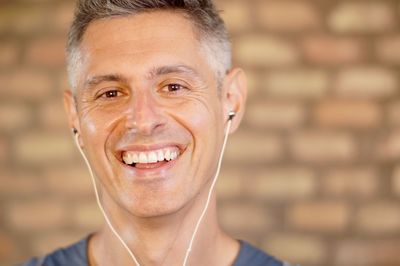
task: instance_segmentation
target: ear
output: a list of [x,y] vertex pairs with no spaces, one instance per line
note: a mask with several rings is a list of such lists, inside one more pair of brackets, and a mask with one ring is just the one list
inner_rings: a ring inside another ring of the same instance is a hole
[[230,133],[232,133],[236,131],[240,124],[244,114],[246,98],[247,98],[247,81],[246,76],[243,70],[239,68],[234,68],[225,76],[224,83],[222,91],[222,99],[225,117],[228,118],[228,113],[233,110],[236,114],[232,121]]
[[[66,90],[63,95],[64,107],[67,114],[68,122],[72,132],[75,128],[78,132],[81,132],[80,127],[79,118],[77,112],[77,108],[75,99],[72,92],[70,90]],[[83,147],[83,143],[80,137],[79,140],[79,144],[82,148]]]

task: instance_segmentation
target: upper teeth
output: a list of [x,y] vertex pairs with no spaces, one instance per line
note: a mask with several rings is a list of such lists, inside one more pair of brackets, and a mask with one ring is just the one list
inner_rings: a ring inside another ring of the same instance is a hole
[[159,161],[163,161],[166,160],[168,161],[173,160],[177,158],[179,154],[179,150],[176,148],[167,148],[165,149],[155,150],[143,152],[139,152],[127,151],[123,153],[123,159],[124,163],[128,164],[137,163],[155,163]]

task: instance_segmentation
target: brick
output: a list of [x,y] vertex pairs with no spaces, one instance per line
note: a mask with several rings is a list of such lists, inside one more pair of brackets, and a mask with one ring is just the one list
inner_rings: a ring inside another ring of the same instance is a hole
[[17,64],[19,52],[19,46],[17,42],[13,41],[2,41],[2,45],[0,47],[0,68],[5,68],[13,66]]
[[400,101],[399,101],[392,103],[388,105],[388,119],[391,125],[398,126],[400,126]]
[[376,50],[375,52],[377,56],[381,61],[385,63],[396,64],[400,64],[400,56],[398,52],[400,48],[400,35],[395,35],[393,36],[386,36],[380,39],[376,42]]
[[302,99],[312,99],[319,98],[325,95],[329,86],[329,77],[324,71],[314,70],[300,70],[276,71],[269,71],[267,74],[264,82],[266,87],[266,92],[269,97],[284,99],[291,99],[295,98]]
[[35,70],[22,68],[11,72],[4,72],[0,73],[0,83],[2,84],[3,92],[2,97],[6,97],[7,101],[11,97],[21,99],[40,100],[47,96],[51,92],[52,86],[52,82],[51,77],[47,74],[43,72]]
[[366,101],[339,101],[335,100],[333,101],[328,101],[320,102],[315,108],[313,112],[316,123],[321,126],[336,127],[340,127],[360,129],[377,128],[382,120],[382,114],[380,108],[374,103]]
[[31,195],[38,195],[42,190],[42,179],[38,176],[29,172],[25,172],[21,171],[17,172],[16,171],[10,172],[2,171],[0,174],[1,185],[0,188],[0,194],[5,197],[27,197]]
[[10,131],[15,131],[24,127],[28,125],[32,118],[31,115],[31,111],[26,105],[19,103],[13,103],[9,102],[7,103],[2,103],[0,106],[0,122],[1,120],[0,128],[1,130]]
[[260,134],[242,131],[235,134],[231,136],[229,140],[229,144],[226,149],[225,155],[226,161],[239,162],[262,162],[277,161],[282,157],[283,153],[283,147],[281,141],[281,139],[276,136],[268,134]]
[[79,164],[73,163],[73,167],[66,166],[62,168],[59,167],[55,168],[47,167],[43,175],[44,186],[46,190],[59,196],[66,196],[67,198],[71,198],[76,199],[80,201],[83,198],[94,198],[94,192],[92,183],[90,175],[88,170],[82,159],[82,161]]
[[224,199],[229,198],[233,198],[237,197],[242,193],[243,189],[243,183],[242,181],[246,178],[248,173],[244,172],[242,172],[239,170],[231,170],[231,168],[226,168],[228,169],[223,168],[221,172],[217,182],[216,187],[217,194],[219,197]]
[[244,185],[249,195],[256,197],[258,199],[275,200],[279,200],[283,201],[295,199],[300,199],[308,197],[314,194],[317,188],[315,174],[309,169],[290,167],[279,169],[267,169],[251,178],[251,182],[246,182]]
[[256,8],[256,12],[259,24],[269,30],[284,31],[297,31],[315,29],[319,27],[321,23],[318,11],[312,4],[305,2],[300,2],[291,0],[293,1],[282,1],[268,2],[264,1]]
[[394,192],[395,192],[397,196],[400,196],[400,165],[399,165],[394,169],[392,179],[392,188]]
[[0,136],[0,164],[6,162],[9,154],[10,154],[9,146],[6,140]]
[[269,66],[287,66],[296,64],[299,60],[299,52],[296,46],[290,42],[276,37],[259,35],[251,35],[247,36],[244,36],[239,39],[233,47],[235,56],[241,64],[253,66],[260,66],[264,67]]
[[27,64],[35,66],[47,67],[51,68],[56,67],[60,67],[64,66],[65,60],[65,37],[43,37],[39,39],[35,40],[29,44],[28,49],[25,60]]
[[6,5],[0,9],[0,32],[7,32],[16,33],[22,35],[27,35],[33,32],[36,32],[44,29],[49,23],[47,13],[48,15],[48,9],[41,7],[37,5],[12,5],[14,4]]
[[60,202],[53,201],[49,201],[49,199],[39,199],[37,200],[32,200],[28,202],[14,202],[10,204],[7,217],[8,222],[11,227],[17,230],[30,231],[30,232],[34,231],[47,230],[59,228],[67,224],[67,220],[68,214]]
[[51,17],[49,20],[52,22],[50,26],[56,31],[59,32],[64,32],[66,33],[69,29],[70,24],[72,23],[74,11],[74,3],[72,2],[68,2],[66,3],[62,3],[52,7]]
[[249,71],[245,73],[247,74],[246,75],[248,90],[248,98],[252,98],[253,96],[258,94],[259,92],[263,90],[264,86],[263,80],[263,76],[264,75]]
[[287,212],[286,219],[290,226],[297,229],[302,230],[321,232],[343,232],[349,224],[349,210],[346,204],[339,202],[316,201],[318,202],[300,203],[292,205]]
[[58,135],[45,132],[34,132],[23,135],[19,138],[16,144],[16,149],[15,151],[17,159],[25,164],[29,164],[30,163],[34,164],[55,163],[65,163],[66,160],[71,159],[74,154],[75,147],[70,136],[62,135],[60,134]]
[[400,231],[400,212],[397,202],[379,202],[362,206],[356,214],[356,223],[359,230],[367,234],[392,234]]
[[333,31],[341,33],[351,33],[355,32],[366,33],[374,33],[391,30],[394,26],[395,19],[393,9],[389,4],[376,1],[372,2],[368,1],[369,2],[343,2],[338,4],[332,11],[328,19],[328,24]]
[[78,205],[73,208],[71,216],[72,220],[72,223],[79,228],[83,228],[92,230],[92,231],[100,227],[103,223],[104,219],[100,210],[95,201],[95,200],[90,201],[92,202],[82,202]]
[[245,2],[241,1],[217,1],[216,4],[218,9],[222,11],[221,15],[226,25],[229,33],[234,33],[249,29],[251,26],[251,17],[248,6]]
[[361,265],[365,266],[388,265],[400,265],[400,256],[398,255],[400,248],[400,241],[392,240],[381,240],[377,239],[373,241],[357,240],[351,239],[353,240],[348,240],[340,241],[337,246],[337,252],[332,256],[335,260],[335,265]]
[[347,37],[340,37],[328,35],[311,35],[313,36],[306,37],[302,44],[304,51],[306,60],[312,63],[320,65],[344,65],[357,63],[363,61],[366,56],[365,46],[363,42],[355,38]]
[[377,194],[379,186],[379,182],[378,175],[375,169],[366,166],[361,168],[339,169],[335,169],[331,170],[326,173],[321,180],[322,182],[322,188],[325,193],[332,196],[341,197],[358,197],[367,198]]
[[303,265],[323,265],[323,261],[325,260],[328,255],[328,250],[326,245],[322,239],[312,236],[293,233],[289,234],[285,233],[278,234],[276,233],[267,237],[263,243],[263,248],[275,256],[283,260],[288,261],[294,263],[300,263]]
[[376,153],[377,158],[379,158],[385,160],[395,160],[400,158],[400,130],[397,129],[384,135],[380,137],[379,138],[376,143],[376,147],[374,150]]
[[[219,208],[219,215],[222,226],[229,231],[234,232],[244,232],[242,231],[259,232],[264,231],[271,227],[275,222],[272,214],[267,211],[265,207],[257,206],[253,203],[242,203],[238,204],[225,205]],[[247,217],[247,219],[243,219],[243,217]]]
[[4,261],[8,259],[12,259],[15,255],[17,251],[17,246],[15,241],[8,233],[2,232],[0,230],[0,259],[1,257],[3,262]]
[[259,101],[249,105],[246,111],[246,120],[251,126],[261,128],[259,129],[278,128],[284,129],[282,128],[290,129],[300,125],[305,121],[306,115],[305,108],[300,104],[295,102],[281,101]]
[[336,81],[334,85],[337,95],[345,97],[360,98],[377,98],[393,96],[396,93],[398,85],[397,74],[391,70],[386,68],[374,66],[365,66],[363,67],[353,67],[342,69],[338,74]]
[[55,99],[50,101],[46,103],[42,103],[40,107],[39,114],[42,125],[48,129],[55,129],[67,131],[69,130],[68,126],[68,122],[66,114],[62,100],[61,96],[60,98]]
[[337,162],[344,161],[351,161],[355,156],[357,152],[357,149],[353,138],[347,134],[343,133],[309,131],[305,131],[294,134],[290,139],[290,150],[295,159],[306,162],[326,162],[333,161]]
[[[49,0],[21,0],[18,2],[29,3],[33,3],[37,4],[42,3],[49,3]],[[53,1],[56,2],[60,2],[60,0],[55,0],[57,1]]]

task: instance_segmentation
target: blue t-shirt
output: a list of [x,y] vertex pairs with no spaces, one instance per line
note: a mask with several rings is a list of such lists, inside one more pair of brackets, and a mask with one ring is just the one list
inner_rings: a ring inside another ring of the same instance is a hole
[[[87,248],[89,236],[88,237],[66,248],[59,249],[44,257],[40,258],[35,258],[18,266],[88,266]],[[288,264],[281,262],[257,248],[244,241],[240,241],[240,251],[233,265],[234,266],[283,266]]]

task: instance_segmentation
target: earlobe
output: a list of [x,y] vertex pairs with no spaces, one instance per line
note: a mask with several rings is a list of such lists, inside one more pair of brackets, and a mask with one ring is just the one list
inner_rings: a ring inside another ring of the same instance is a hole
[[233,68],[227,75],[225,79],[223,93],[222,98],[223,96],[224,107],[226,114],[233,110],[235,113],[235,117],[232,121],[231,133],[235,131],[239,126],[244,114],[245,104],[247,96],[247,82],[245,74],[243,70],[239,68]]

